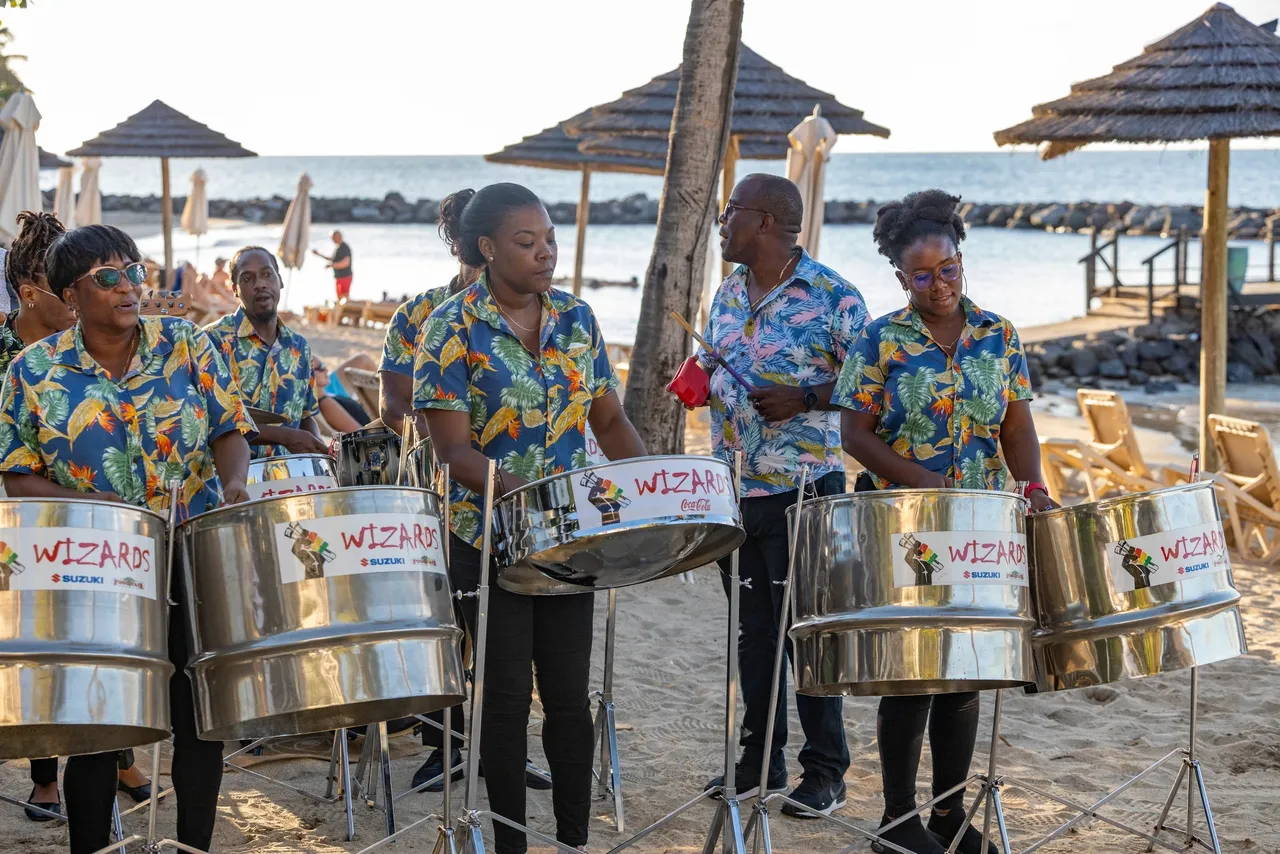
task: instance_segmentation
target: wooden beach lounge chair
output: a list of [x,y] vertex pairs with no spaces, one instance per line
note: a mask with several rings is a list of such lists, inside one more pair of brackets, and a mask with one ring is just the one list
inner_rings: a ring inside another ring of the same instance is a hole
[[1215,482],[1226,509],[1237,550],[1246,558],[1272,564],[1280,562],[1280,473],[1271,439],[1266,427],[1256,422],[1211,413],[1208,419],[1213,440],[1223,464],[1223,469],[1215,474]]
[[380,392],[380,380],[377,372],[353,367],[342,367],[340,371],[340,380],[344,388],[351,390],[354,394],[356,399],[372,417],[377,416],[380,410],[379,404]]
[[1117,392],[1095,389],[1077,389],[1077,400],[1092,435],[1091,441],[1048,439],[1041,443],[1042,467],[1050,493],[1057,500],[1066,483],[1064,471],[1076,471],[1082,474],[1089,500],[1093,502],[1114,492],[1135,492],[1152,490],[1185,480],[1180,474],[1163,468],[1148,466],[1142,456],[1136,433],[1123,398]]

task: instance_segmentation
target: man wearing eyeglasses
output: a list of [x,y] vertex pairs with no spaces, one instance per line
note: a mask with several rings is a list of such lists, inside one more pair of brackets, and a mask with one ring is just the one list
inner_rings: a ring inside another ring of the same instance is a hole
[[[729,462],[738,449],[744,454],[742,518],[748,536],[739,553],[742,578],[739,657],[745,709],[737,776],[740,797],[755,796],[766,755],[764,740],[789,548],[785,511],[796,503],[800,469],[807,464],[814,492],[821,496],[845,491],[839,415],[830,401],[842,361],[869,317],[859,291],[831,269],[813,260],[797,243],[804,206],[797,186],[782,177],[756,174],[739,182],[719,219],[722,258],[739,265],[721,284],[710,309],[704,337],[751,387],[747,389],[706,352],[699,353],[699,364],[709,376],[712,438],[716,455]],[[850,763],[839,699],[797,695],[797,706],[806,741],[798,756],[804,775],[789,797],[808,809],[784,805],[783,812],[800,819],[833,812],[847,801],[843,777]],[[783,749],[787,737],[785,668],[769,757],[767,789],[781,792],[789,785]]]
[[258,438],[251,440],[253,458],[303,454],[328,454],[328,447],[321,439],[315,416],[320,410],[308,341],[278,320],[281,283],[276,257],[263,247],[244,247],[233,256],[230,266],[230,278],[241,308],[205,327],[223,356],[247,405],[282,416],[283,424],[258,424]]

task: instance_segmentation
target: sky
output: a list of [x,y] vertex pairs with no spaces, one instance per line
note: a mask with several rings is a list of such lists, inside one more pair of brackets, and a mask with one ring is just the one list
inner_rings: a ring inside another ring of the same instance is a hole
[[[42,146],[58,153],[74,147],[159,99],[264,155],[478,154],[490,152],[640,85],[679,64],[690,2],[685,0],[269,0],[207,3],[190,0],[31,0],[29,9],[0,9],[0,19],[16,36],[11,51],[30,58],[16,65],[44,117],[37,137]],[[1073,82],[1098,76],[1204,12],[1209,0],[904,0],[745,0],[743,42],[791,74],[865,112],[866,119],[891,129],[891,138],[842,137],[840,152],[994,151],[993,131],[1027,119],[1032,105],[1064,96]],[[1240,0],[1234,8],[1256,24],[1280,15],[1275,0]]]

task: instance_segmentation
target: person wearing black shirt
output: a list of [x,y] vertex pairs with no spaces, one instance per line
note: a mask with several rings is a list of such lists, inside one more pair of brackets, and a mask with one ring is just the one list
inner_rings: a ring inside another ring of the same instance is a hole
[[312,253],[328,262],[325,266],[333,271],[335,278],[335,287],[339,303],[349,298],[353,275],[351,249],[343,239],[341,232],[335,230],[332,234],[332,239],[336,246],[335,253],[331,256],[324,255],[317,250]]

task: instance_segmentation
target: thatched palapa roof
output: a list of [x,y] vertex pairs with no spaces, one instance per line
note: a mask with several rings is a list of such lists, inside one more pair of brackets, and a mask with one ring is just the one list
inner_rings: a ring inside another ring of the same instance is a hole
[[1140,56],[1116,66],[1110,74],[1073,85],[1068,97],[1036,106],[1031,120],[994,133],[997,144],[1049,143],[1041,154],[1046,160],[1093,142],[1153,143],[1280,135],[1280,38],[1243,18],[1229,6],[1219,2],[1194,21],[1146,48]]
[[644,152],[585,152],[579,149],[579,141],[567,135],[562,123],[525,138],[494,153],[485,155],[486,161],[514,165],[577,171],[586,168],[600,172],[617,172],[662,175],[665,169],[666,155],[666,142],[662,142],[660,153]]
[[68,153],[72,156],[128,156],[169,158],[252,157],[257,155],[223,135],[192,119],[157,100],[116,126]]
[[[888,138],[890,130],[864,120],[862,112],[842,104],[831,95],[794,78],[747,47],[741,44],[731,130],[732,135],[785,137],[799,122],[811,114],[815,105],[820,105],[822,114],[839,134],[863,134]],[[651,135],[665,137],[669,134],[676,102],[680,71],[679,67],[620,97],[564,124],[570,136],[615,135]]]
[[[39,169],[54,169],[73,166],[73,163],[41,148],[38,147]],[[0,133],[0,138],[2,138],[2,133]]]
[[[578,147],[582,152],[627,155],[638,155],[666,159],[670,139],[659,136],[592,136],[581,139]],[[787,137],[783,136],[751,137],[740,138],[738,156],[745,159],[761,160],[768,159],[784,159],[790,146]]]

